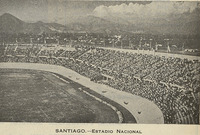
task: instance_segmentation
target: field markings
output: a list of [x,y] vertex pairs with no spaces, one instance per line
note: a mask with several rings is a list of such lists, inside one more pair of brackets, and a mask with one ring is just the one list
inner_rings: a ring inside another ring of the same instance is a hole
[[46,113],[39,107],[41,106],[38,106],[39,110],[45,115],[48,120],[50,119]]
[[62,78],[53,73],[52,75],[56,77],[66,83],[69,84],[69,82]]
[[113,110],[115,111],[118,116],[119,121],[118,122],[118,123],[122,123],[123,121],[123,116],[121,112],[122,111],[119,111],[116,107],[105,101],[103,101],[103,100],[88,92],[84,90],[80,87],[81,88],[77,88],[80,90],[84,93],[88,95],[98,101],[108,106]]

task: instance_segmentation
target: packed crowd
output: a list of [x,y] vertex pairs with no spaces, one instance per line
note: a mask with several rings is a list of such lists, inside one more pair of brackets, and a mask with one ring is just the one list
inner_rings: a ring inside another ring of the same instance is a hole
[[196,60],[192,61],[190,60],[171,57],[167,58],[154,55],[145,55],[133,53],[119,52],[117,51],[85,46],[76,46],[74,51],[72,51],[61,49],[58,50],[54,49],[44,49],[41,45],[41,47],[32,46],[28,47],[22,46],[7,46],[2,49],[0,60],[10,62],[30,62],[61,65],[71,69],[89,78],[93,81],[104,84],[119,90],[128,92],[148,99],[157,104],[163,113],[164,117],[165,123],[188,124],[195,124],[199,123],[199,98],[200,66],[200,62]]

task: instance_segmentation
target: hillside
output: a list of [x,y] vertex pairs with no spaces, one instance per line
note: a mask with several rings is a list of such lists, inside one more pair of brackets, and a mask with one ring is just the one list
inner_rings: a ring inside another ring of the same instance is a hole
[[44,32],[46,33],[59,32],[57,33],[66,32],[83,32],[102,33],[115,34],[130,33],[134,33],[138,31],[145,33],[160,34],[167,34],[171,33],[176,34],[196,34],[200,32],[200,26],[199,28],[200,19],[199,10],[197,10],[192,13],[183,14],[178,16],[176,15],[172,15],[167,17],[167,19],[165,18],[153,19],[146,19],[141,21],[135,20],[130,21],[115,17],[106,17],[102,18],[90,15],[80,19],[73,23],[64,25],[56,23],[45,23],[40,21],[33,23],[28,23],[23,21],[8,13],[6,13],[0,16],[0,32],[11,33],[27,33],[40,34]]

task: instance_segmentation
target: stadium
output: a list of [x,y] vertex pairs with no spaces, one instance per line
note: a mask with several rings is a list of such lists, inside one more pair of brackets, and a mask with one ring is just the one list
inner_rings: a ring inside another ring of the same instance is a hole
[[[2,116],[1,121],[53,122],[68,122],[85,123],[89,122],[104,123],[148,123],[152,124],[155,123],[160,124],[164,123],[185,124],[194,124],[198,123],[199,111],[198,106],[199,92],[198,81],[200,64],[197,58],[192,56],[187,59],[182,56],[179,58],[175,55],[160,56],[160,53],[154,55],[150,53],[130,51],[126,53],[126,49],[116,49],[78,45],[73,47],[49,46],[43,45],[37,46],[31,45],[27,46],[21,45],[7,45],[1,48],[1,62],[0,66],[1,70],[1,95],[4,100],[1,105],[6,106],[1,110]],[[9,111],[10,108],[15,111]],[[23,107],[24,111],[20,111]],[[169,69],[173,69],[171,72]]]
[[165,1],[102,1],[40,0],[20,0],[20,2],[11,0],[0,1],[0,102],[0,122],[65,123],[120,123],[155,124],[200,124],[200,118],[199,114],[200,98],[200,29],[199,25],[200,21],[200,3],[196,1],[187,2]]

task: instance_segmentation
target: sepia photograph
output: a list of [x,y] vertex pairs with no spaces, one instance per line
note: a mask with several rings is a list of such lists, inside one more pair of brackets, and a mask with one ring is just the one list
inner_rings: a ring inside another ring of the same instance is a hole
[[[65,0],[0,0],[0,124],[20,124],[24,123],[53,124],[67,124],[72,123],[84,124],[88,123],[97,124],[131,124],[138,125],[142,124],[177,125],[199,125],[200,99],[200,1],[116,1],[91,1],[79,0],[75,1]],[[78,131],[73,132],[68,129],[56,129],[54,133],[79,133]],[[121,132],[117,130],[116,133],[133,133],[142,134],[142,131],[130,130]],[[102,132],[91,129],[90,133],[102,133]],[[103,131],[103,133],[108,132],[115,134],[110,131]],[[90,131],[83,131],[85,134]]]

